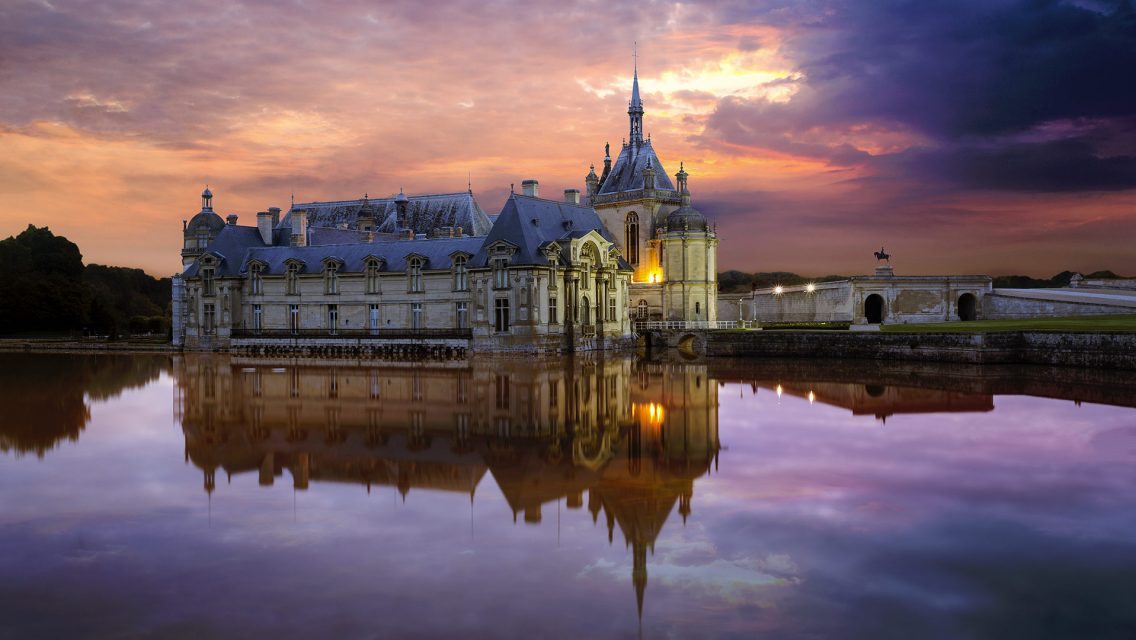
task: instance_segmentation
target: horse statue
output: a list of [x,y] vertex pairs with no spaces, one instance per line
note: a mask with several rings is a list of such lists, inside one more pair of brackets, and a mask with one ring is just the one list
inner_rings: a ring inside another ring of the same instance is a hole
[[890,255],[886,253],[882,245],[880,251],[874,252],[874,255],[877,260],[886,260],[890,265]]

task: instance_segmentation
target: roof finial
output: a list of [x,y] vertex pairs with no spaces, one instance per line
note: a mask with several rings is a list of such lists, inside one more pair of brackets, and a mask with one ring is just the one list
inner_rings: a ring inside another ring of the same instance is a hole
[[467,172],[467,189],[470,194],[472,194],[471,172]]
[[637,41],[633,41],[633,72],[635,77],[637,78]]

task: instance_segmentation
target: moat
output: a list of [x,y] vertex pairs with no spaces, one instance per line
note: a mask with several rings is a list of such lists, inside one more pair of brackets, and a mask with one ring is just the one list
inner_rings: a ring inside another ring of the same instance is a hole
[[235,637],[1128,638],[1136,634],[1136,377],[1124,372],[841,361],[730,360],[650,362],[633,358],[511,359],[409,363],[212,356],[0,354],[0,550],[0,637]]

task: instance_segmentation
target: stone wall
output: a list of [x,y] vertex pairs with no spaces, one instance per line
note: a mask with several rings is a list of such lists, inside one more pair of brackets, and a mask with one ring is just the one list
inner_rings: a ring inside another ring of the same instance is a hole
[[1136,310],[1130,306],[1113,305],[1090,301],[1065,301],[1043,298],[1040,293],[1037,297],[1024,297],[1020,295],[1002,295],[996,290],[983,300],[983,310],[985,319],[1027,319],[1032,318],[1135,314]]
[[[977,333],[904,333],[808,331],[714,331],[698,333],[694,342],[698,356],[721,357],[794,358],[851,358],[982,364],[1032,364],[1130,369],[1136,369],[1136,333],[1107,332],[1087,333],[1013,332]],[[651,350],[664,350],[672,335],[651,334]]]

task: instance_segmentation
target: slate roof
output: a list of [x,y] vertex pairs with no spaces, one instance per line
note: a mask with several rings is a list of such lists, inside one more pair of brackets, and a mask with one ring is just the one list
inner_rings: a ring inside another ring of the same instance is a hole
[[613,165],[611,171],[599,188],[598,194],[611,194],[628,191],[639,190],[643,189],[643,172],[649,159],[655,172],[655,189],[674,191],[674,187],[670,177],[655,153],[650,140],[646,140],[642,145],[633,145],[625,144]]
[[287,260],[300,260],[305,266],[302,272],[310,273],[322,271],[324,258],[335,258],[343,263],[339,273],[359,273],[364,271],[366,258],[373,256],[384,259],[383,271],[400,272],[405,271],[408,259],[412,254],[426,258],[425,269],[448,269],[451,265],[451,254],[459,251],[472,255],[476,255],[484,241],[485,237],[462,237],[351,243],[347,244],[299,247],[281,246],[268,247],[263,245],[249,249],[241,261],[241,271],[246,270],[248,261],[255,259],[267,264],[264,274],[284,274]]
[[[226,277],[237,276],[243,271],[244,257],[251,247],[265,247],[257,227],[231,225],[226,224],[220,230],[217,236],[210,244],[205,253],[211,253],[220,256],[220,261],[215,271],[216,277]],[[196,261],[184,271],[184,277],[195,277],[198,272],[199,265]]]
[[[492,226],[490,220],[469,191],[453,193],[408,196],[407,212],[408,224],[417,233],[426,234],[441,227],[462,227],[463,233],[475,236],[485,236]],[[363,198],[357,200],[299,203],[295,203],[276,228],[290,228],[292,211],[307,210],[309,226],[331,228],[344,224],[351,228],[356,228],[358,215],[364,204]],[[387,233],[397,232],[397,207],[395,202],[396,194],[385,198],[365,200],[375,211],[376,231]]]
[[[488,247],[494,243],[503,240],[518,247],[510,263],[519,265],[528,264],[547,265],[547,260],[540,249],[549,242],[566,240],[580,237],[594,230],[611,243],[615,241],[593,208],[564,201],[544,199],[513,194],[506,202],[493,227],[471,265],[479,267],[488,265]],[[620,258],[621,267],[627,269],[632,268]]]

